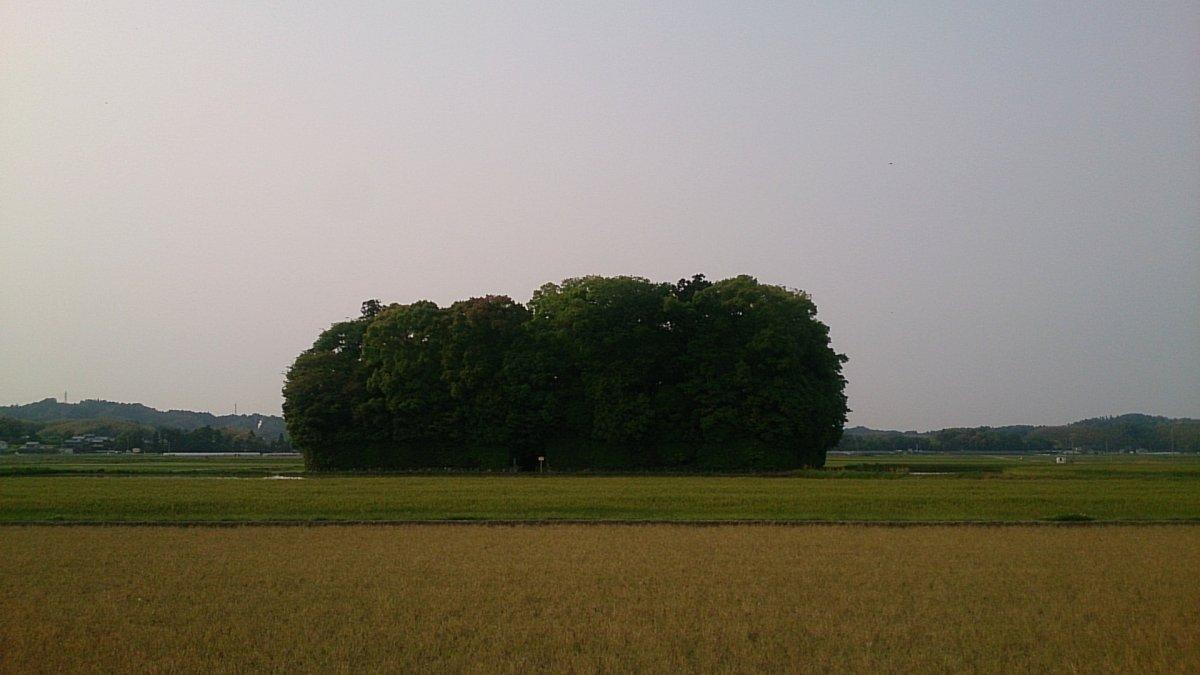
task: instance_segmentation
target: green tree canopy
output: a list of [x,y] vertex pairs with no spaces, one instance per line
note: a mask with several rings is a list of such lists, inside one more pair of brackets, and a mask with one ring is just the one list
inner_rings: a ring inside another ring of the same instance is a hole
[[555,468],[743,470],[779,469],[823,465],[826,450],[839,440],[847,409],[841,367],[845,358],[832,350],[827,327],[816,319],[816,307],[805,293],[760,283],[747,275],[712,283],[700,275],[673,284],[655,283],[639,277],[581,277],[539,287],[526,307],[504,296],[477,297],[442,308],[429,301],[387,306],[368,300],[359,319],[335,324],[298,358],[286,376],[284,412],[292,438],[311,468],[532,467],[541,455]]

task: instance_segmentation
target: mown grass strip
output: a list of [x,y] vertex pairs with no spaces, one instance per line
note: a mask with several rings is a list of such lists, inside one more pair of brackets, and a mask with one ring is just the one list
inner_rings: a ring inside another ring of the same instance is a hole
[[1035,521],[1083,516],[1098,521],[1188,521],[1200,518],[1200,484],[1199,480],[1151,477],[1038,480],[976,480],[933,476],[885,480],[727,477],[526,477],[393,476],[283,480],[153,477],[36,477],[0,478],[0,522],[39,521],[161,521],[165,522],[268,521],[414,522],[440,520],[489,521],[874,521]]
[[669,526],[710,528],[733,527],[877,527],[900,528],[945,527],[1047,527],[1056,528],[1099,527],[1200,526],[1200,518],[1169,520],[1100,520],[1051,517],[1043,520],[982,521],[974,520],[903,521],[873,520],[672,520],[653,519],[637,520],[573,520],[569,519],[479,520],[454,519],[432,520],[272,520],[237,521],[226,520],[124,521],[53,520],[1,522],[0,527],[154,527],[173,528],[310,527],[354,526],[363,527],[388,527],[412,525],[462,527],[542,527],[567,525],[576,526]]

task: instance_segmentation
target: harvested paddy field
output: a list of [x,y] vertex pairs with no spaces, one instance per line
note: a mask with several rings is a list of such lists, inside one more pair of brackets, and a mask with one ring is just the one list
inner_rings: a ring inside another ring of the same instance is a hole
[[308,528],[0,527],[0,671],[13,672],[101,671],[487,671],[761,671],[1194,672],[1200,661],[1200,528],[1192,526],[982,527],[574,526],[510,527],[406,525]]

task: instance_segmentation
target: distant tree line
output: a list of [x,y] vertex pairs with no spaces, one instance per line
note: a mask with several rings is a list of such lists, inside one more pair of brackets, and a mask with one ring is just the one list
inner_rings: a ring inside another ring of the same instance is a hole
[[999,427],[952,428],[920,433],[913,432],[881,431],[859,428],[847,430],[838,446],[838,450],[877,452],[909,451],[977,453],[1041,453],[1074,450],[1086,452],[1170,451],[1187,452],[1200,452],[1200,419],[1177,419],[1139,414],[1088,419],[1065,425],[1049,426],[1034,426],[1024,425]]
[[292,445],[282,433],[270,439],[258,435],[253,431],[219,429],[206,426],[190,430],[170,428],[155,428],[153,435],[145,438],[148,445],[156,451],[165,452],[293,452]]
[[0,406],[0,416],[35,422],[55,422],[71,420],[94,421],[99,420],[132,422],[146,427],[180,429],[190,431],[206,427],[252,432],[263,438],[274,439],[286,431],[281,417],[261,414],[221,415],[183,410],[160,411],[138,403],[124,403],[93,399],[87,399],[74,403],[64,403],[50,397],[37,402],[22,405]]
[[360,318],[332,325],[289,368],[284,389],[284,412],[290,436],[312,469],[394,469],[432,467],[495,469],[536,467],[540,456],[556,469],[767,470],[822,466],[827,449],[839,442],[847,410],[841,366],[846,358],[832,350],[827,327],[815,318],[816,308],[807,294],[741,276],[713,283],[698,275],[671,285],[634,277],[582,277],[540,287],[526,306],[495,294],[440,306],[428,301],[385,306],[374,300],[364,303]]
[[167,427],[154,427],[121,420],[103,419],[75,419],[44,422],[23,420],[0,416],[0,440],[17,446],[33,440],[51,446],[64,446],[72,437],[90,435],[112,439],[104,444],[89,449],[128,451],[138,448],[145,452],[292,452],[291,444],[281,432],[273,438],[265,438],[252,431],[237,429],[216,429],[206,426],[189,430]]

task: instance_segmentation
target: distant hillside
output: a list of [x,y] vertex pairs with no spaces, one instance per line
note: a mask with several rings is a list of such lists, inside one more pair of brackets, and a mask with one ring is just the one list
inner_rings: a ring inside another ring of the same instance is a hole
[[1127,414],[1118,416],[1087,419],[1064,425],[1048,426],[1015,425],[998,427],[951,428],[928,432],[876,430],[860,426],[846,428],[837,450],[877,452],[912,450],[931,452],[1051,452],[1074,450],[1090,452],[1145,451],[1200,452],[1200,420],[1187,418],[1171,418],[1141,414]]
[[872,436],[895,435],[912,435],[919,433],[914,431],[882,430],[861,426],[855,426],[853,427],[845,427],[843,433],[847,436]]
[[0,406],[0,416],[34,422],[54,422],[70,420],[115,420],[131,422],[152,427],[180,429],[190,431],[206,427],[236,431],[253,431],[258,438],[273,440],[286,433],[283,417],[257,414],[216,416],[210,413],[179,410],[162,411],[137,403],[122,403],[99,400],[86,400],[76,403],[61,403],[51,397],[38,402],[22,405]]

